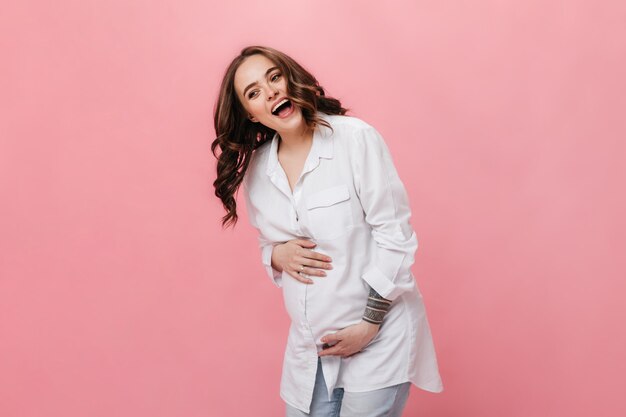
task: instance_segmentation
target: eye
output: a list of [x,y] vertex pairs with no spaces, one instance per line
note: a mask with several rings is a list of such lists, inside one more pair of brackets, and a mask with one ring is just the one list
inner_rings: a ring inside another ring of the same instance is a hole
[[276,73],[272,76],[271,80],[274,81],[281,76],[281,73]]
[[248,94],[248,98],[252,98],[254,93],[256,93],[256,90],[253,91]]

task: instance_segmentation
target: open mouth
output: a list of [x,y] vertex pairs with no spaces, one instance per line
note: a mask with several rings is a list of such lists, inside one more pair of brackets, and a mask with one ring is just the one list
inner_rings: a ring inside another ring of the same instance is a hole
[[273,115],[277,116],[282,118],[287,116],[291,113],[293,109],[293,105],[289,99],[284,99],[272,112]]

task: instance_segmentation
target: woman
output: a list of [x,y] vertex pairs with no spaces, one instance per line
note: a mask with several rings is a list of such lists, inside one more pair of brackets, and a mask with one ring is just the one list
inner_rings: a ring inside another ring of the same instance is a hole
[[[400,416],[409,393],[410,383],[430,392],[442,391],[435,352],[422,298],[410,269],[417,246],[416,236],[409,223],[410,213],[408,198],[380,132],[360,119],[347,115],[339,100],[328,96],[315,78],[289,56],[270,47],[250,46],[232,61],[224,76],[215,110],[216,139],[212,144],[212,152],[218,159],[215,193],[222,201],[227,213],[222,220],[224,226],[237,222],[235,193],[242,182],[250,224],[258,229],[262,261],[270,278],[283,290],[284,302],[291,321],[283,365],[280,396],[286,403],[286,416]],[[215,155],[218,145],[222,154]]]

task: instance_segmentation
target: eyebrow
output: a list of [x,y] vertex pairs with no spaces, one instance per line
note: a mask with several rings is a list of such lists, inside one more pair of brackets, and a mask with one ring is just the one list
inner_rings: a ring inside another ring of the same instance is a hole
[[[258,82],[256,81],[252,83],[251,82],[248,86],[247,85],[243,91],[242,95],[245,96],[248,89],[258,84]],[[276,69],[280,69],[279,68],[278,66],[273,66],[268,69],[265,74],[266,78],[268,76],[270,72]]]

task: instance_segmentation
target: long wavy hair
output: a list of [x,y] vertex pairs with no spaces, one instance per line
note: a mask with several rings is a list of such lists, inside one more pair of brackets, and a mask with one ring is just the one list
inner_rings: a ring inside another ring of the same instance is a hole
[[[217,177],[213,183],[215,194],[220,199],[227,213],[222,219],[222,227],[235,226],[238,219],[235,195],[244,177],[254,150],[274,137],[275,130],[249,120],[247,113],[237,95],[234,85],[235,72],[245,59],[254,54],[262,54],[280,68],[287,81],[287,95],[294,104],[299,106],[306,124],[309,129],[321,124],[332,129],[327,122],[315,115],[317,111],[327,114],[343,115],[351,109],[343,108],[339,100],[325,95],[325,91],[316,78],[293,59],[284,53],[269,47],[254,45],[243,48],[238,56],[234,58],[225,71],[214,108],[214,125],[216,136],[211,145],[211,151],[217,159]],[[221,153],[217,155],[216,150],[219,146]]]

